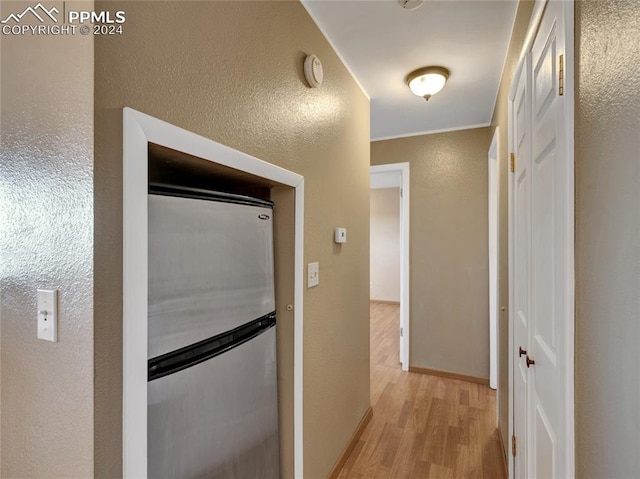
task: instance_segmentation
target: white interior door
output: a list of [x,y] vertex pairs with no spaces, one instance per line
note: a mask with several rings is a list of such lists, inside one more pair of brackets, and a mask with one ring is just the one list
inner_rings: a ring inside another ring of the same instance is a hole
[[530,235],[531,197],[530,146],[530,97],[528,77],[529,56],[521,71],[512,108],[512,130],[514,155],[517,160],[514,175],[513,199],[514,215],[513,239],[514,255],[514,279],[513,364],[514,435],[517,439],[518,452],[514,459],[514,478],[527,478],[527,409],[528,373],[525,360],[527,352],[530,321],[530,262],[531,254]]
[[529,328],[529,364],[534,361],[530,368],[529,401],[530,424],[529,441],[529,478],[567,478],[567,432],[565,426],[565,415],[574,413],[566,410],[566,389],[573,386],[566,378],[567,362],[565,353],[566,325],[574,319],[567,314],[567,273],[568,269],[567,244],[574,239],[568,237],[567,221],[568,181],[568,157],[564,143],[567,137],[564,114],[566,97],[559,95],[559,70],[560,56],[565,55],[564,35],[563,2],[550,1],[547,6],[532,49],[531,61],[532,121],[533,131],[531,172],[532,182],[532,221],[531,320]]
[[516,158],[516,167],[512,182],[513,227],[512,231],[513,267],[513,431],[517,441],[517,452],[514,459],[514,477],[519,478],[559,479],[573,476],[573,339],[573,159],[570,146],[572,132],[567,127],[572,106],[571,99],[560,91],[561,65],[566,56],[565,16],[572,6],[565,7],[564,2],[548,1],[538,29],[516,84],[511,113],[512,145]]

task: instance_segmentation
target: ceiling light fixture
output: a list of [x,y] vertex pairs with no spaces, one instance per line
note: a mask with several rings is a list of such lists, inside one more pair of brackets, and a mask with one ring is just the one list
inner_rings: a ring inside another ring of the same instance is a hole
[[444,86],[449,76],[449,70],[443,67],[435,66],[431,66],[421,68],[410,73],[406,79],[406,83],[414,94],[424,98],[428,101],[431,96],[439,92]]

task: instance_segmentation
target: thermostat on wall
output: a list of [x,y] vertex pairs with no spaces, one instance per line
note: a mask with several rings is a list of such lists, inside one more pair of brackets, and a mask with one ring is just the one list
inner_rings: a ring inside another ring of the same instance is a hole
[[337,243],[346,243],[347,239],[347,233],[346,228],[336,228],[335,230],[334,241]]

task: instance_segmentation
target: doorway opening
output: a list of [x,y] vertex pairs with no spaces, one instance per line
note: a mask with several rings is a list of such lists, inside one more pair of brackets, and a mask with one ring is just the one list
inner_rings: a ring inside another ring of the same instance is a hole
[[[373,316],[386,324],[380,324],[381,340],[397,341],[398,348],[393,347],[385,350],[392,351],[395,358],[384,359],[401,363],[402,371],[409,371],[409,361],[410,330],[409,323],[409,163],[399,163],[386,165],[372,166],[370,170],[371,186],[371,292],[370,299],[381,312]],[[389,328],[398,332],[387,334]],[[399,322],[395,322],[394,317],[399,317]],[[388,324],[390,317],[393,322]]]

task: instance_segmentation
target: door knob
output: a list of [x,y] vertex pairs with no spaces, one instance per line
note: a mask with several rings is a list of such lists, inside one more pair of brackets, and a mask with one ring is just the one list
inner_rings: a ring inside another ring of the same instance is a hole
[[528,369],[531,365],[535,365],[535,361],[529,358],[528,354],[526,357],[526,364]]
[[525,350],[521,347],[519,347],[519,357],[523,357],[522,356],[527,354],[527,351]]

